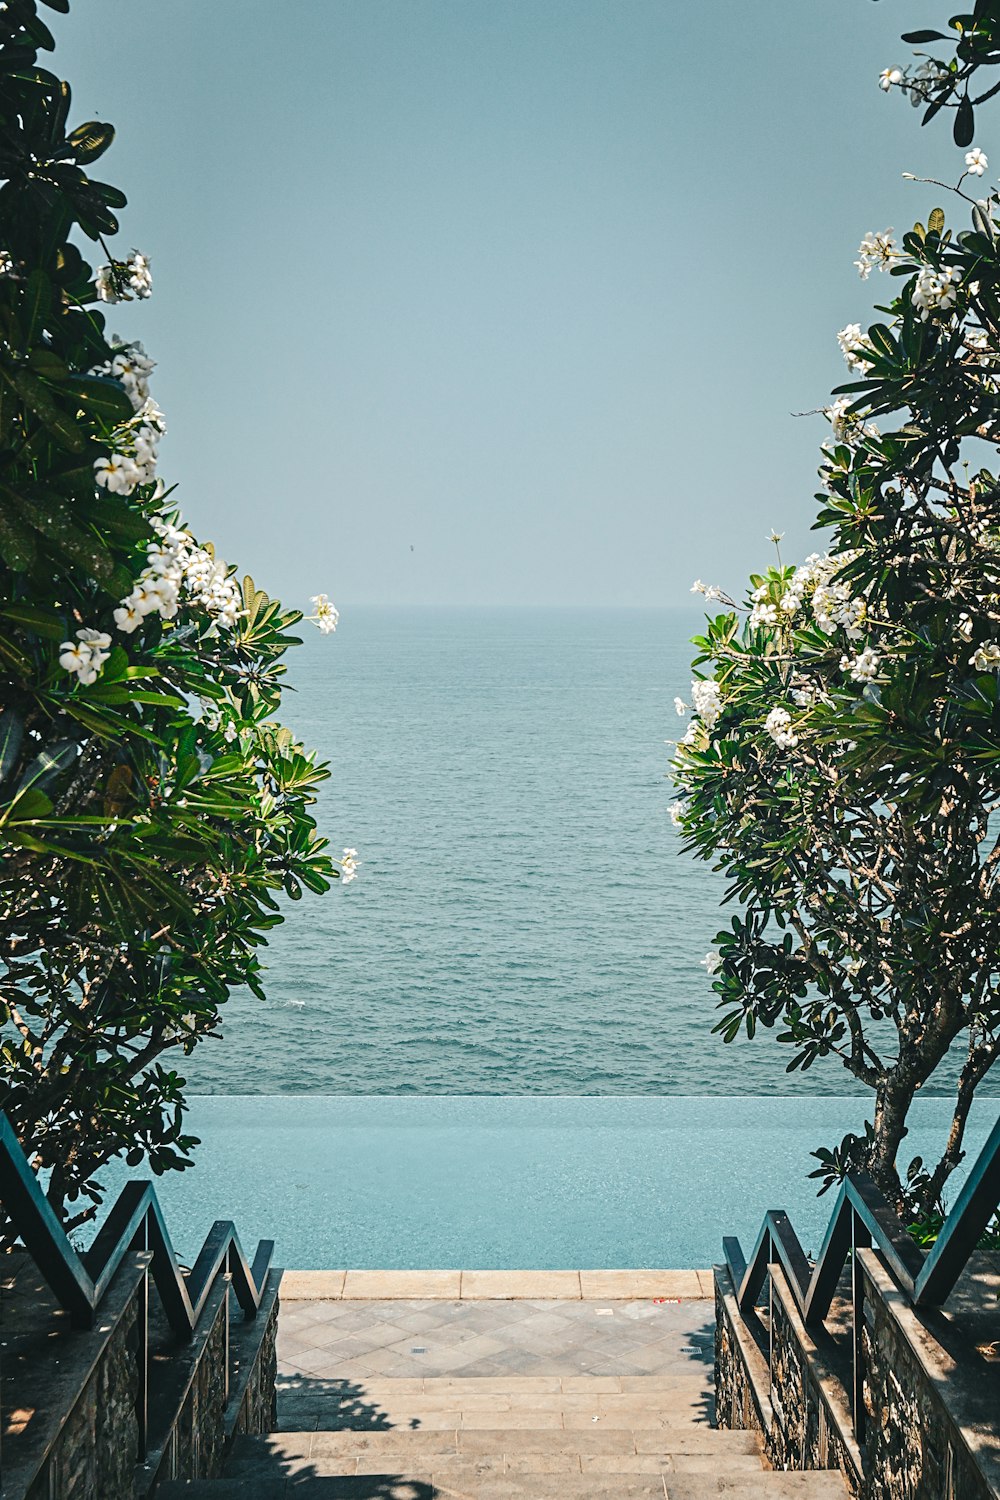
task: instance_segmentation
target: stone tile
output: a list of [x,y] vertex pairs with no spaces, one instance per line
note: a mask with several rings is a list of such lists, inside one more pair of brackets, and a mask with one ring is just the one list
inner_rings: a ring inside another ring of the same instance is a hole
[[500,1379],[493,1377],[484,1378],[464,1376],[460,1377],[427,1377],[423,1383],[426,1391],[431,1392],[439,1390],[443,1392],[458,1389],[465,1391],[496,1391],[508,1394],[557,1393],[561,1387],[560,1377],[524,1377],[510,1376]]
[[[716,1475],[724,1468],[726,1475],[760,1475],[764,1472],[759,1455],[727,1454],[723,1460],[718,1454],[681,1454],[671,1453],[669,1460],[669,1469],[665,1472],[680,1474],[711,1474]],[[845,1500],[848,1494],[845,1487]]]
[[561,1390],[566,1393],[592,1394],[601,1393],[617,1393],[621,1391],[621,1377],[617,1376],[577,1375],[571,1376],[567,1375],[561,1379]]
[[419,1453],[423,1462],[427,1454],[454,1454],[459,1451],[457,1426],[451,1431],[441,1429],[395,1430],[374,1432],[320,1431],[313,1435],[310,1456],[315,1459],[325,1454],[352,1455],[359,1457],[378,1454],[387,1461],[392,1456]]
[[285,1270],[282,1276],[279,1295],[282,1303],[301,1300],[336,1299],[342,1297],[346,1273],[342,1271],[303,1271]]
[[580,1271],[581,1295],[586,1300],[653,1298],[657,1297],[702,1299],[705,1295],[696,1271],[646,1270],[612,1270]]
[[505,1452],[504,1456],[507,1473],[513,1474],[546,1473],[581,1473],[581,1458],[579,1453],[567,1450],[555,1452]]
[[579,1299],[581,1295],[580,1273],[576,1271],[480,1271],[468,1270],[461,1273],[461,1295],[463,1299],[522,1299],[527,1298],[550,1299]]
[[434,1299],[438,1298],[459,1299],[462,1271],[438,1270],[357,1270],[346,1272],[342,1296],[346,1299],[366,1300],[371,1299]]
[[562,1413],[562,1424],[567,1432],[593,1427],[633,1431],[641,1425],[642,1429],[648,1431],[682,1425],[681,1418],[673,1408],[669,1414],[651,1412],[643,1414],[640,1421],[633,1412],[618,1410],[596,1412],[592,1410],[566,1411]]
[[541,1453],[547,1454],[614,1453],[634,1453],[636,1449],[632,1432],[625,1430],[599,1430],[595,1428],[567,1433],[549,1429],[513,1428],[486,1430],[463,1427],[456,1435],[461,1452],[488,1452],[503,1451],[509,1460],[516,1454]]
[[666,1472],[669,1466],[669,1459],[653,1454],[602,1454],[582,1455],[582,1472],[597,1474],[622,1474],[627,1473],[660,1474]]
[[562,1413],[558,1411],[527,1410],[496,1413],[469,1410],[462,1412],[461,1430],[489,1429],[493,1430],[540,1429],[554,1429],[563,1427]]

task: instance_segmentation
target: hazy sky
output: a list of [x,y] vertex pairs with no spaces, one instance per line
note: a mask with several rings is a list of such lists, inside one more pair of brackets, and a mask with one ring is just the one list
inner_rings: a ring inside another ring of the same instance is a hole
[[[846,373],[834,337],[845,322],[865,319],[887,281],[860,282],[852,263],[864,231],[909,225],[943,195],[900,180],[903,169],[955,178],[960,159],[943,121],[921,131],[914,110],[875,87],[879,69],[906,56],[898,32],[945,18],[941,0],[764,0],[694,5],[673,0],[149,0],[78,0],[70,17],[50,16],[59,43],[53,66],[74,86],[74,119],[111,119],[119,139],[96,170],[130,195],[119,245],[151,254],[155,285],[150,302],[115,311],[111,328],[142,340],[159,365],[153,386],[170,426],[161,464],[195,530],[291,604],[322,588],[339,603],[686,603],[694,575],[734,588],[769,556],[765,533],[784,529],[790,557],[814,547],[808,531],[822,418],[791,415],[820,405]],[[977,143],[999,160],[986,109]]]

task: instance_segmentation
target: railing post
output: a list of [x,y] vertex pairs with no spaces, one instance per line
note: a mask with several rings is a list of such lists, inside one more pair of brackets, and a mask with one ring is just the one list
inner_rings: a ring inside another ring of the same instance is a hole
[[137,1377],[136,1407],[138,1430],[138,1463],[144,1463],[147,1455],[149,1347],[148,1326],[149,1300],[149,1266],[144,1271],[138,1297],[137,1322],[137,1360],[138,1364]]
[[853,1211],[851,1217],[852,1229],[851,1240],[852,1308],[852,1411],[855,1437],[860,1445],[865,1442],[866,1413],[864,1399],[864,1373],[863,1350],[864,1309],[863,1282],[858,1255],[858,1250],[871,1246],[871,1235]]

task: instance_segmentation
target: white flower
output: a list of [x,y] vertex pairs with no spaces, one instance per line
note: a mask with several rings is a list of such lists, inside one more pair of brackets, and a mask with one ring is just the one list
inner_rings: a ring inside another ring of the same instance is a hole
[[134,465],[128,455],[113,452],[94,462],[95,479],[98,485],[106,488],[112,493],[128,494],[134,487]]
[[925,265],[919,272],[911,294],[912,305],[919,311],[922,320],[926,321],[933,312],[948,311],[956,304],[962,272],[959,267],[951,266],[943,267],[939,270]]
[[352,848],[344,848],[340,862],[340,877],[343,884],[347,884],[357,878],[357,869],[360,863],[357,850]]
[[94,652],[102,652],[106,653],[110,650],[112,643],[110,635],[92,628],[81,628],[77,633],[78,639],[87,645]]
[[676,714],[680,717],[685,717],[689,710],[689,707],[680,696],[675,696],[674,700],[674,707]]
[[702,580],[696,578],[689,591],[693,593],[703,594],[705,593],[706,587]]
[[106,633],[90,628],[83,628],[76,631],[77,641],[64,641],[60,647],[59,664],[65,670],[76,675],[82,685],[91,685],[96,681],[110,653],[111,637]]
[[718,719],[722,710],[721,690],[719,684],[712,678],[692,681],[692,699],[695,711],[706,729],[710,731]]
[[121,300],[117,292],[111,265],[104,265],[98,269],[95,279],[98,296],[101,301],[112,303],[116,303]]
[[887,270],[898,253],[892,238],[892,229],[888,228],[881,233],[869,232],[865,235],[859,247],[859,258],[855,263],[861,278],[866,281],[873,267],[883,271]]
[[711,951],[700,961],[700,966],[704,968],[710,977],[716,974],[722,969],[722,960],[718,953]]
[[110,264],[101,266],[96,273],[95,282],[100,300],[110,303],[116,303],[123,300],[132,300],[133,294],[141,298],[149,297],[152,289],[149,258],[133,248],[131,255],[124,261],[113,260]]
[[792,688],[791,696],[796,705],[800,707],[811,707],[818,699],[818,688],[813,682],[803,681]]
[[678,800],[669,805],[668,810],[673,826],[680,828],[683,824],[684,803]]
[[836,334],[841,351],[850,369],[862,375],[866,374],[871,367],[871,362],[862,357],[862,351],[871,351],[873,346],[857,322],[846,326]]
[[988,159],[985,153],[978,147],[974,147],[965,155],[965,163],[967,171],[970,175],[983,176],[988,166]]
[[14,263],[12,258],[7,251],[0,251],[0,277],[6,277],[12,275],[14,270]]
[[688,726],[682,738],[678,743],[684,746],[692,746],[698,743],[704,731],[697,719],[693,719]]
[[765,721],[765,730],[779,748],[791,748],[798,744],[798,737],[791,729],[791,715],[787,710],[781,707],[776,707],[770,711]]
[[780,543],[784,536],[784,533],[778,533],[773,527],[767,538],[767,540],[776,545]]
[[843,655],[840,660],[840,670],[849,673],[852,680],[858,682],[871,682],[876,678],[880,665],[880,658],[871,646],[867,646],[856,656]]
[[128,271],[128,284],[140,298],[146,298],[151,295],[152,283],[149,258],[133,248],[132,255],[126,263]]
[[879,87],[884,91],[888,92],[893,85],[898,85],[902,82],[903,74],[899,68],[884,68],[879,75]]
[[973,622],[969,615],[965,613],[960,613],[956,629],[958,636],[963,640],[967,642],[971,639],[974,627]]
[[980,672],[1000,670],[1000,641],[984,642],[975,652],[970,663],[976,670]]
[[749,616],[749,624],[751,628],[768,628],[778,625],[778,610],[775,604],[768,602],[758,602],[753,607]]
[[130,595],[123,603],[112,611],[116,626],[122,633],[131,634],[140,626],[144,617],[144,612],[139,609]]
[[315,621],[321,633],[328,634],[336,630],[339,619],[339,612],[324,592],[311,598],[315,613],[311,618]]

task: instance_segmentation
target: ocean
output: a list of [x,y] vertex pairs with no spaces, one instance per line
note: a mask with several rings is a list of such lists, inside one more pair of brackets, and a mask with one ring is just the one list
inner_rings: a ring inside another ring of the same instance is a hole
[[726,1046],[710,1033],[717,1016],[711,982],[700,965],[714,933],[728,923],[721,876],[680,850],[669,816],[668,740],[684,731],[672,699],[690,694],[691,637],[703,620],[697,609],[367,609],[346,610],[336,635],[321,637],[310,626],[303,647],[290,653],[285,722],[332,764],[332,777],[322,790],[318,819],[334,850],[355,845],[362,863],[355,883],[286,906],[287,918],[267,950],[266,1003],[240,993],[224,1007],[223,1040],[205,1042],[183,1065],[191,1093],[297,1093],[380,1095],[849,1095],[853,1082],[835,1059],[788,1078],[789,1051],[767,1033]]

